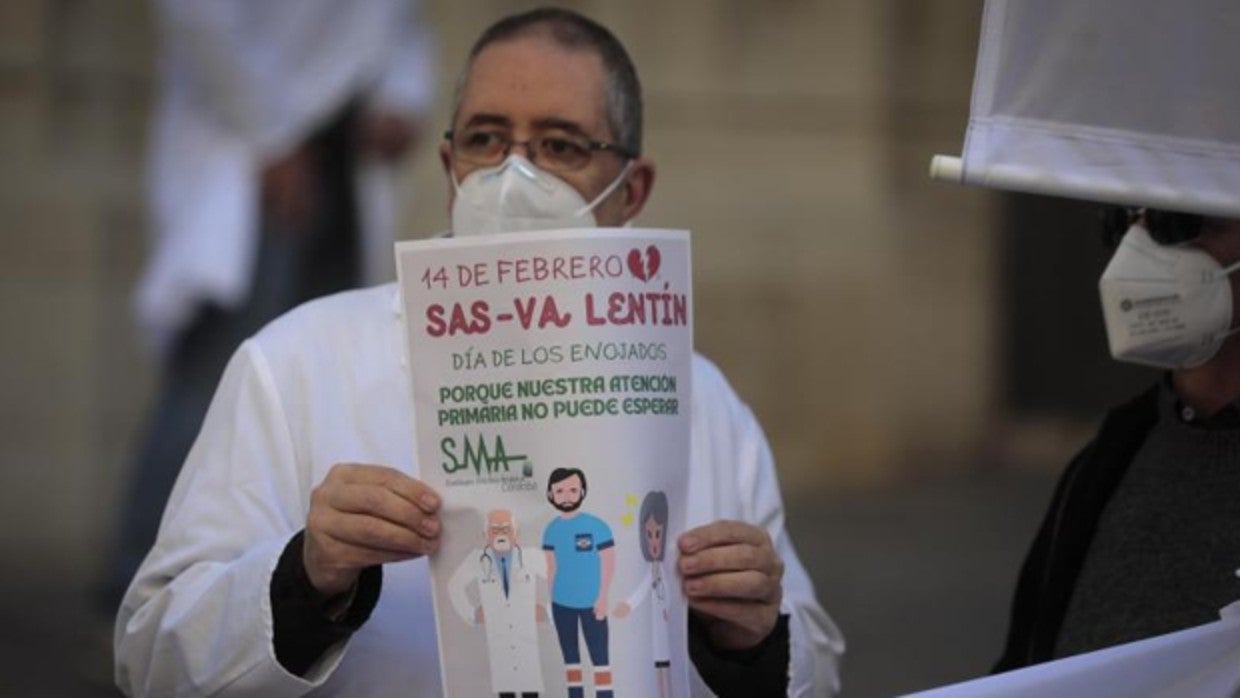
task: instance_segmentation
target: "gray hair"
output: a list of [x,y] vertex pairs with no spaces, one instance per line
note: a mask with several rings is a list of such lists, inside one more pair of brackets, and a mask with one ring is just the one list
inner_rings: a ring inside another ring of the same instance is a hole
[[593,50],[600,59],[606,75],[605,100],[606,118],[613,137],[619,145],[635,154],[641,154],[643,124],[641,87],[631,58],[617,38],[603,26],[577,13],[561,8],[541,8],[501,19],[486,29],[472,47],[465,66],[457,80],[454,97],[453,120],[458,113],[465,85],[476,58],[489,44],[529,36],[542,36],[551,40],[556,46],[569,50]]

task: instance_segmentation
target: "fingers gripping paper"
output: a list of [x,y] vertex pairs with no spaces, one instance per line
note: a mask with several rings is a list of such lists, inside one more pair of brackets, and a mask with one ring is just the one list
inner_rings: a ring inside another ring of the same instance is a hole
[[692,348],[690,249],[687,231],[583,229],[400,243],[397,253],[414,403],[416,451],[422,478],[444,497],[442,546],[430,560],[443,681],[448,696],[535,692],[557,695],[688,695],[686,612],[667,542],[682,532],[689,451],[689,406]]

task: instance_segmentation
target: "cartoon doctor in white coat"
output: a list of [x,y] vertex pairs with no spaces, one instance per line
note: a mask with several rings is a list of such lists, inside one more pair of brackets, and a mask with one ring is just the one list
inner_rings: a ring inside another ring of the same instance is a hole
[[[527,556],[518,541],[516,523],[511,512],[502,508],[488,511],[484,547],[468,554],[449,580],[450,599],[454,610],[467,624],[485,626],[493,690],[502,698],[530,698],[543,692],[537,623],[547,620],[547,611],[537,600],[537,578],[546,579],[545,556],[537,549]],[[480,602],[477,606],[470,601],[466,591],[475,584]]]

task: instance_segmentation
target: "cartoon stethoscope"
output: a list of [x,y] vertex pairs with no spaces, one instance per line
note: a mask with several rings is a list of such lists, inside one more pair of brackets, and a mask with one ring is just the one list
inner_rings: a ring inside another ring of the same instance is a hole
[[[482,572],[482,583],[492,583],[496,582],[495,567],[495,561],[492,556],[498,554],[488,545],[479,556],[479,565]],[[524,570],[523,550],[520,545],[514,545],[512,549],[516,560],[516,566],[514,569]]]
[[666,590],[661,568],[656,566],[653,572],[652,591],[662,606],[666,606],[667,599]]

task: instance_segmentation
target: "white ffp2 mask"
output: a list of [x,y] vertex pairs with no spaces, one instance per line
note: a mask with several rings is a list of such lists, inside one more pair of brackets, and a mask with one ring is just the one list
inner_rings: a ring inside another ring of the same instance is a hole
[[511,155],[498,165],[470,173],[459,183],[452,177],[455,194],[452,210],[452,229],[455,237],[521,231],[598,226],[593,210],[622,183],[632,164],[628,162],[614,181],[589,203],[568,183],[518,155]]
[[1231,331],[1232,295],[1228,275],[1240,267],[1240,263],[1224,268],[1204,251],[1188,246],[1163,246],[1155,242],[1143,226],[1135,223],[1125,234],[1099,282],[1103,311],[1111,354],[1119,360],[1168,369],[1188,368],[1202,364],[1215,355]]

